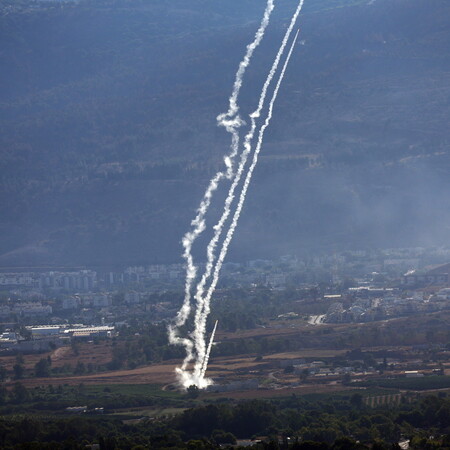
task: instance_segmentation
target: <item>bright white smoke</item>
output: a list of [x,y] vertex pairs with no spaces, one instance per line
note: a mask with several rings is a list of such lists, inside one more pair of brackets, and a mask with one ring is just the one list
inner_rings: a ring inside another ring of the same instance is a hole
[[209,302],[217,284],[220,271],[230,243],[239,219],[246,196],[247,191],[250,184],[254,169],[257,163],[260,150],[262,146],[265,131],[271,120],[273,113],[273,107],[275,102],[289,62],[298,37],[299,31],[297,31],[295,38],[292,43],[287,57],[280,75],[269,106],[269,111],[264,124],[259,131],[258,142],[253,156],[253,160],[248,170],[240,196],[239,201],[233,216],[232,222],[229,228],[216,264],[214,271],[213,281],[207,293],[207,298],[206,306],[208,309],[204,312],[209,315]]
[[[271,98],[266,119],[259,131],[257,144],[253,154],[253,160],[246,174],[244,183],[232,219],[221,248],[217,262],[215,251],[227,220],[232,211],[232,204],[235,197],[235,191],[241,180],[248,158],[252,151],[252,143],[257,127],[256,121],[264,108],[267,91],[277,71],[279,63],[304,2],[300,0],[274,61],[271,69],[262,89],[257,109],[250,116],[251,124],[250,129],[245,138],[237,171],[233,170],[234,161],[239,149],[239,135],[238,130],[244,123],[238,113],[237,100],[245,71],[249,64],[252,54],[263,38],[273,7],[273,0],[269,0],[259,29],[253,42],[247,46],[247,52],[240,64],[237,72],[232,94],[229,100],[229,111],[217,117],[219,125],[224,126],[232,135],[230,152],[224,159],[226,170],[217,173],[208,186],[195,218],[192,223],[193,229],[183,237],[184,257],[186,261],[186,278],[184,302],[173,325],[169,327],[169,339],[172,344],[184,345],[186,349],[186,357],[181,367],[176,369],[180,384],[185,387],[195,384],[200,388],[207,387],[212,381],[205,378],[209,357],[217,325],[216,321],[208,347],[206,349],[206,321],[210,311],[210,301],[218,281],[220,271],[239,218],[263,141],[264,133],[272,117],[274,104],[298,36],[298,31],[292,44]],[[191,312],[191,289],[197,275],[197,269],[194,264],[191,252],[194,241],[205,229],[205,215],[210,205],[213,194],[224,177],[233,180],[228,193],[221,218],[214,227],[214,234],[207,248],[207,261],[205,272],[197,285],[195,297],[196,301],[195,326],[192,339],[179,337],[179,328],[185,324]],[[196,356],[193,372],[187,370],[188,365]],[[206,283],[212,274],[212,280],[205,296]]]
[[168,327],[169,340],[170,344],[183,345],[186,349],[186,356],[181,367],[176,370],[180,374],[186,370],[188,363],[194,359],[193,350],[193,343],[191,339],[179,337],[179,328],[185,324],[191,312],[191,289],[197,274],[197,268],[194,263],[192,252],[192,247],[196,239],[205,229],[205,216],[208,210],[214,193],[217,189],[221,180],[225,178],[231,179],[233,175],[233,163],[238,151],[239,143],[239,135],[238,130],[244,123],[238,114],[239,108],[237,102],[246,69],[249,65],[255,49],[259,46],[269,22],[270,16],[274,8],[274,0],[268,0],[260,26],[256,33],[253,41],[248,45],[243,59],[240,63],[235,78],[232,93],[229,99],[229,110],[218,117],[218,123],[233,135],[230,152],[224,159],[226,170],[217,172],[210,182],[206,190],[197,212],[195,219],[191,223],[192,229],[185,234],[182,240],[182,244],[184,249],[183,256],[186,266],[186,275],[184,299],[182,306],[178,313],[174,322]]
[[[214,234],[207,248],[207,261],[205,272],[197,286],[197,291],[195,296],[197,303],[197,308],[195,316],[195,324],[194,337],[197,356],[193,376],[196,380],[202,377],[202,364],[205,356],[206,344],[205,340],[206,326],[206,321],[210,311],[210,302],[219,278],[219,273],[235,228],[238,222],[234,223],[234,218],[222,247],[219,258],[215,264],[215,250],[226,221],[231,211],[231,206],[235,196],[234,192],[240,181],[249,155],[252,149],[252,143],[256,128],[256,119],[259,118],[265,102],[267,91],[277,70],[279,63],[303,5],[304,0],[301,0],[292,18],[270,71],[262,89],[257,109],[250,115],[251,121],[251,127],[245,138],[243,151],[238,169],[226,199],[223,213],[219,221],[214,227]],[[204,292],[206,282],[214,271],[212,281],[205,296]],[[272,109],[282,78],[278,82],[274,92],[275,96],[271,101]],[[283,67],[282,77],[287,66]],[[260,129],[260,140],[263,137]],[[249,188],[244,186],[245,191]],[[259,148],[262,143],[258,143]],[[271,117],[271,109],[269,121]],[[237,208],[239,208],[240,200]]]
[[201,373],[201,379],[204,379],[209,360],[210,355],[213,343],[214,342],[214,338],[218,323],[218,320],[216,320],[210,339],[206,353],[204,359],[202,366]]

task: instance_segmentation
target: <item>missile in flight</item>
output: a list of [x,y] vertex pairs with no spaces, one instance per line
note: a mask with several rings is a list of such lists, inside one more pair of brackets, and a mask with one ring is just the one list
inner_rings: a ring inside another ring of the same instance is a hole
[[202,364],[202,368],[201,371],[202,377],[204,377],[206,372],[210,354],[212,347],[216,330],[218,324],[218,320],[216,320],[213,330],[211,334],[210,342],[209,342],[207,350]]

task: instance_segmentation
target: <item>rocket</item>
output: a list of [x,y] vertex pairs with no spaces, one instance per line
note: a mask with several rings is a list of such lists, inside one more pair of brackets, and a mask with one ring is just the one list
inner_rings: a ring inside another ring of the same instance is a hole
[[216,320],[211,336],[206,353],[202,363],[201,374],[202,378],[204,377],[206,372],[210,354],[212,347],[213,342],[218,323],[218,320]]

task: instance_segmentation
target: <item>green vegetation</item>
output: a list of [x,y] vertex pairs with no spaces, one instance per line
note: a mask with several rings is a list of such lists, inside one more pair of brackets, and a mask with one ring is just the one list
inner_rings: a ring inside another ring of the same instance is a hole
[[52,414],[63,412],[67,407],[83,405],[91,409],[102,407],[108,410],[124,408],[149,406],[154,407],[186,407],[186,396],[177,392],[167,391],[161,391],[160,386],[146,385],[118,385],[86,386],[82,384],[75,386],[64,385],[30,388],[26,388],[21,382],[16,382],[11,390],[3,389],[0,396],[0,413],[4,414],[30,412],[46,412]]
[[[4,449],[21,448],[61,448],[80,449],[89,444],[98,443],[101,448],[132,449],[139,445],[152,449],[173,448],[184,449],[215,448],[220,444],[233,444],[237,438],[250,438],[254,436],[265,436],[263,443],[254,445],[260,449],[363,449],[372,448],[389,450],[402,438],[410,439],[412,449],[450,449],[450,400],[442,397],[427,397],[422,400],[382,409],[372,409],[365,406],[359,393],[311,402],[296,396],[269,401],[252,400],[233,404],[228,402],[205,403],[182,412],[174,417],[128,421],[123,422],[114,417],[98,416],[52,417],[39,415],[32,416],[28,415],[4,416],[0,418],[0,444]],[[110,387],[111,391],[120,387]]]
[[446,389],[450,388],[450,376],[426,376],[418,378],[404,378],[406,377],[391,379],[382,379],[370,380],[362,382],[352,383],[356,385],[373,387],[377,386],[383,388],[392,388],[412,390],[420,390]]
[[155,325],[148,322],[133,325],[122,330],[119,340],[113,342],[113,353],[111,362],[107,364],[107,369],[111,370],[115,370],[123,368],[128,368],[132,369],[138,366],[175,358],[181,359],[184,356],[182,347],[170,346],[167,339],[167,329],[165,325]]

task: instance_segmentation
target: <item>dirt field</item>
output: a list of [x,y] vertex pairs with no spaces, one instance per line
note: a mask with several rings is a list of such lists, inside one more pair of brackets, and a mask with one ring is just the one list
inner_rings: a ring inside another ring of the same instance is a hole
[[77,385],[81,383],[88,385],[117,384],[162,384],[172,383],[176,381],[174,372],[175,364],[162,364],[143,367],[131,370],[123,370],[99,373],[90,375],[44,378],[31,378],[19,380],[27,387],[31,387],[51,384],[56,386],[62,384]]
[[238,339],[258,337],[272,337],[296,334],[311,326],[303,322],[297,322],[289,321],[289,323],[274,323],[273,325],[262,328],[258,328],[246,330],[240,330],[234,333],[217,331],[216,340],[218,341]]
[[[53,367],[61,367],[69,363],[73,368],[80,361],[86,365],[90,363],[97,365],[104,364],[112,360],[112,346],[110,341],[105,341],[98,344],[91,342],[78,343],[77,347],[78,355],[71,346],[60,347],[50,352],[35,354],[24,355],[24,365],[27,370],[32,370],[37,362],[43,358],[51,357]],[[0,364],[5,366],[10,371],[16,363],[16,356],[4,356],[0,358]]]
[[[92,374],[46,378],[28,378],[20,381],[28,387],[51,384],[56,385],[64,384],[75,385],[82,383],[87,385],[106,384],[159,384],[164,385],[176,382],[174,370],[179,361],[168,361],[168,362],[127,370],[111,371]],[[269,371],[268,365],[278,366],[278,361],[308,357],[329,357],[342,353],[342,351],[306,349],[298,352],[280,353],[264,357],[262,361],[256,361],[254,355],[243,357],[224,357],[212,359],[208,369],[207,376],[217,379],[225,379],[230,380],[260,377],[267,377]],[[109,349],[103,345],[94,346],[93,351],[89,352],[90,347],[86,344],[81,348],[78,356],[74,355],[71,347],[62,347],[52,352],[52,359],[56,367],[67,363],[75,365],[78,360],[85,362],[97,361],[101,358],[107,359],[106,355],[100,355],[100,351]],[[37,361],[45,355],[27,355],[25,359],[27,367],[32,368]],[[15,364],[15,357],[9,357],[9,364]]]
[[[350,328],[365,327],[359,324],[325,325],[320,327],[309,325],[304,322],[289,321],[283,323],[284,328],[278,328],[282,325],[277,322],[268,327],[225,334],[218,332],[218,339],[229,340],[265,336],[271,337],[301,334],[307,332],[309,337],[317,335],[317,341],[313,339],[314,348],[305,348],[294,351],[270,354],[257,359],[255,354],[230,357],[212,357],[208,369],[207,376],[221,382],[254,378],[271,379],[273,386],[287,385],[289,381],[286,376],[280,373],[280,361],[296,360],[304,358],[320,360],[344,354],[348,349],[333,349],[333,337],[341,328],[346,331]],[[82,383],[91,385],[100,384],[157,384],[166,385],[175,382],[174,367],[182,362],[177,360],[128,370],[111,371],[92,374],[46,378],[32,378],[21,380],[26,386],[69,384],[73,385]],[[68,365],[75,367],[78,362],[83,362],[87,367],[89,363],[94,366],[103,365],[112,360],[112,341],[105,341],[97,344],[93,342],[83,342],[76,345],[76,349],[70,346],[58,348],[50,353],[24,356],[25,365],[28,375],[32,372],[36,363],[42,358],[51,356],[53,368]],[[16,360],[14,356],[0,357],[0,364],[5,366],[11,372]],[[410,319],[403,318],[381,323],[381,326],[402,324]],[[321,389],[337,389],[329,387],[324,388],[322,383]],[[314,332],[328,330],[326,334],[319,332]],[[243,395],[253,395],[248,391]],[[310,388],[301,386],[300,390]],[[323,342],[328,344],[324,349]],[[412,322],[419,319],[413,318]]]

